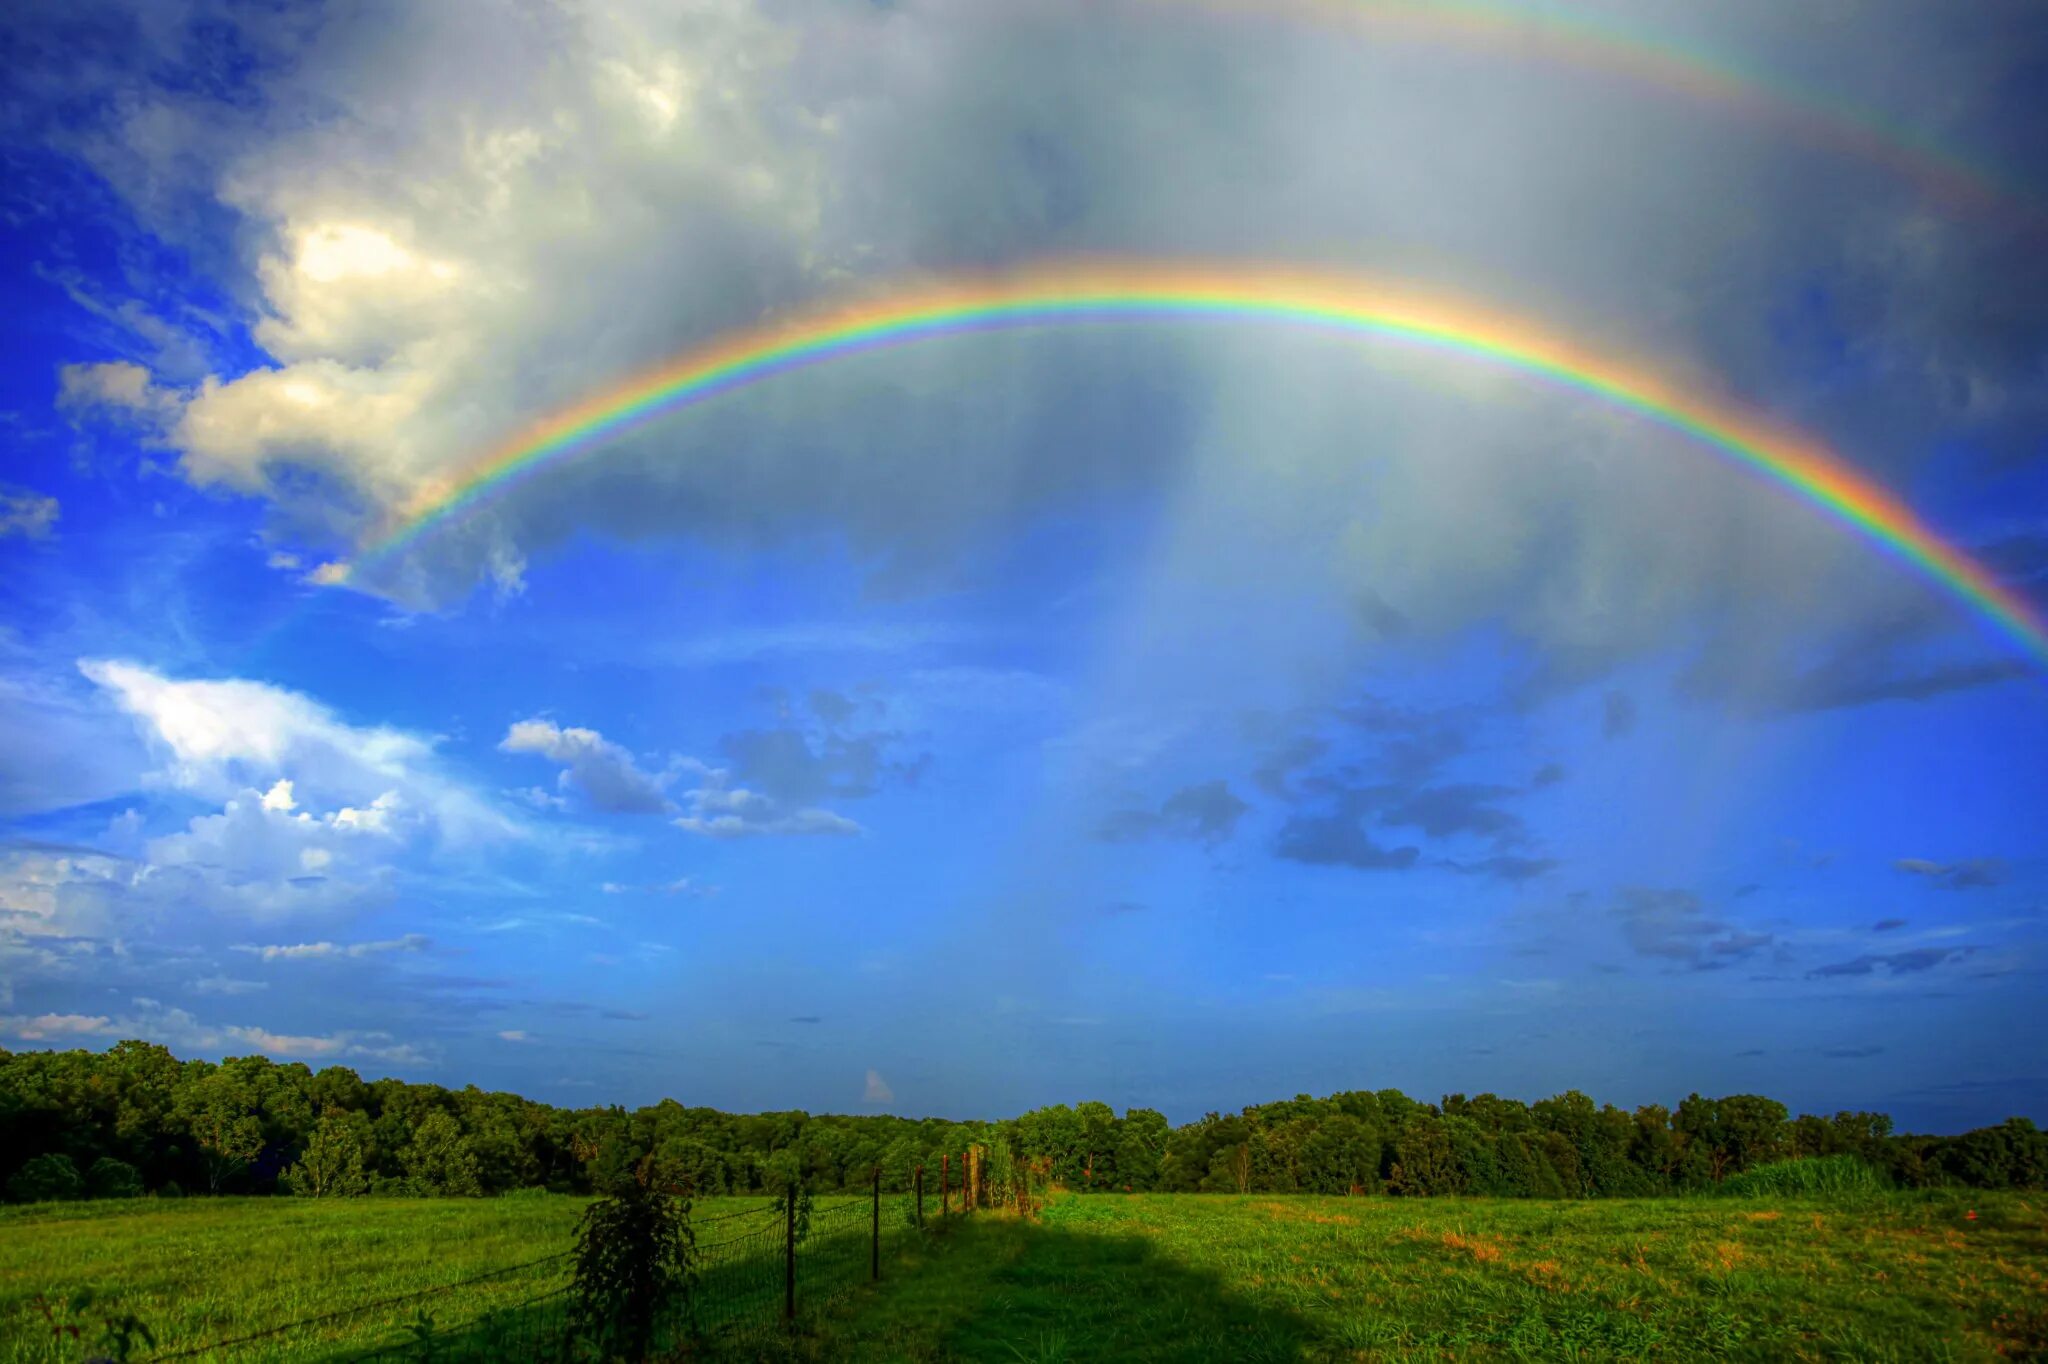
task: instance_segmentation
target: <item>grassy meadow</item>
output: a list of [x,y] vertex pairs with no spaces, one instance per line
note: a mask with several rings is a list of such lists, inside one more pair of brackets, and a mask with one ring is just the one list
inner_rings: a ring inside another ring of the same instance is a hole
[[[1035,1222],[983,1213],[924,1239],[890,1227],[880,1288],[861,1287],[811,1314],[795,1345],[773,1344],[772,1330],[742,1351],[817,1360],[1582,1359],[1926,1360],[2048,1357],[2048,1208],[2037,1195],[1920,1193],[1839,1198],[1763,1197],[1566,1202],[1146,1195],[1056,1199]],[[538,1196],[480,1200],[186,1200],[50,1206],[0,1211],[0,1362],[82,1358],[82,1350],[54,1345],[32,1299],[91,1286],[156,1329],[160,1350],[147,1358],[527,1262],[566,1248],[583,1200]],[[418,1304],[405,1304],[286,1333],[213,1358],[341,1359],[401,1340]],[[444,1327],[523,1302],[564,1282],[567,1266],[557,1263],[437,1296],[430,1305]],[[772,1261],[717,1270],[772,1314],[780,1279]],[[843,1279],[865,1277],[865,1218],[843,1242]],[[699,1227],[706,1244],[757,1225],[741,1217]],[[760,1205],[752,1199],[702,1202],[700,1220]]]

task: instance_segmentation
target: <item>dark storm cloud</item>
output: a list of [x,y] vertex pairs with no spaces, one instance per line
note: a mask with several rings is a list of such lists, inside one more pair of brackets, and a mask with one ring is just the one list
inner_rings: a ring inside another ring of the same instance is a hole
[[2009,582],[2017,584],[2033,584],[2048,580],[2048,532],[2037,531],[2008,537],[1981,548],[1976,553],[1977,560],[1996,571]]
[[1777,696],[1774,708],[1784,712],[1811,711],[1859,706],[1894,700],[1918,701],[2031,675],[2032,666],[2020,659],[2006,659],[1967,664],[1949,665],[1907,674],[1857,676],[1842,672],[1811,674],[1793,679]]
[[1887,932],[1896,930],[1907,926],[1908,921],[1902,918],[1886,918],[1878,921],[1872,925],[1872,931],[1879,932]]
[[1250,774],[1253,784],[1268,795],[1283,799],[1290,794],[1288,780],[1291,773],[1315,763],[1329,752],[1329,741],[1313,733],[1304,733],[1268,751]]
[[725,736],[719,745],[740,784],[760,789],[778,800],[807,803],[830,797],[863,797],[873,793],[880,768],[882,740],[873,736],[849,740],[831,736],[816,745],[810,737],[793,728],[739,731]]
[[1497,801],[1523,794],[1515,788],[1471,783],[1462,783],[1420,789],[1397,796],[1379,814],[1379,823],[1386,826],[1407,826],[1419,829],[1431,839],[1466,835],[1491,839],[1498,846],[1519,843],[1527,836],[1521,817],[1498,807]]
[[1808,972],[1809,977],[1870,976],[1881,968],[1891,975],[1903,975],[1927,971],[1953,960],[1958,960],[1980,949],[1974,946],[1920,948],[1891,954],[1865,954],[1849,960],[1818,967]]
[[857,704],[835,692],[817,691],[810,698],[812,708],[828,726],[824,733],[815,735],[793,726],[738,731],[725,736],[719,743],[736,783],[789,805],[803,805],[831,798],[856,799],[873,795],[886,779],[914,786],[930,766],[932,755],[925,752],[900,762],[891,757],[904,736],[888,731],[855,732],[842,727],[856,714]]
[[560,783],[581,790],[594,809],[617,813],[660,813],[670,808],[664,775],[641,770],[631,752],[589,728],[560,726],[550,719],[537,718],[514,723],[499,746],[503,752],[539,755],[564,766]]
[[1134,841],[1155,836],[1195,839],[1210,847],[1229,840],[1249,806],[1230,790],[1227,780],[1221,779],[1185,787],[1168,797],[1155,812],[1139,809],[1114,812],[1098,826],[1097,836],[1109,842]]
[[1553,870],[1559,863],[1534,849],[1524,819],[1505,804],[1563,780],[1563,765],[1553,762],[1539,768],[1529,786],[1443,779],[1449,766],[1468,752],[1486,712],[1469,706],[1424,710],[1369,695],[1306,717],[1293,717],[1298,730],[1285,738],[1282,722],[1267,716],[1251,736],[1268,744],[1253,771],[1253,781],[1267,793],[1299,807],[1280,830],[1273,852],[1283,860],[1375,870],[1402,870],[1425,864],[1420,849],[1367,830],[1413,830],[1430,840],[1478,840],[1491,845],[1491,855],[1442,857],[1426,864],[1510,882],[1525,882]]
[[1356,603],[1357,614],[1364,627],[1375,636],[1387,639],[1398,639],[1410,633],[1413,627],[1408,617],[1390,605],[1379,594],[1367,591],[1358,597]]
[[2008,868],[2003,860],[1995,858],[1968,859],[1954,863],[1942,863],[1920,858],[1902,858],[1893,863],[1897,870],[1930,880],[1943,889],[1962,890],[1994,887],[2004,883]]
[[814,714],[829,726],[840,726],[852,719],[859,709],[857,703],[838,692],[826,689],[817,689],[810,692],[809,703]]
[[1682,889],[1632,886],[1621,889],[1612,908],[1628,946],[1640,955],[1685,963],[1695,970],[1721,970],[1732,961],[1746,959],[1776,941],[1773,934],[1747,932],[1732,923],[1709,915],[1700,896]]
[[1753,652],[1737,649],[1702,651],[1678,681],[1681,694],[1755,715],[1788,715],[1857,707],[1894,701],[1920,701],[2029,675],[2030,665],[2011,657],[1928,663],[1918,654],[1926,639],[1954,622],[1954,608],[1930,594],[1869,618],[1833,640],[1819,661],[1799,666],[1761,665]]
[[1325,817],[1295,816],[1280,829],[1273,851],[1281,859],[1314,865],[1344,866],[1365,870],[1406,870],[1416,865],[1420,850],[1412,846],[1385,848],[1375,843],[1363,828],[1357,815],[1341,813]]
[[1444,865],[1454,870],[1470,874],[1482,875],[1518,884],[1547,874],[1561,865],[1556,859],[1518,856],[1511,854],[1498,854],[1475,862],[1446,861]]

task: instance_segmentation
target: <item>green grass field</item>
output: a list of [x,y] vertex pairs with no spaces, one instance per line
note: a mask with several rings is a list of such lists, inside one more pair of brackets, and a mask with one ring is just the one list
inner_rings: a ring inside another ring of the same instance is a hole
[[[982,1214],[925,1239],[890,1226],[880,1288],[861,1286],[811,1314],[796,1345],[749,1348],[814,1360],[1583,1359],[1925,1360],[2048,1357],[2048,1209],[2035,1195],[1919,1194],[1839,1200],[1719,1199],[1554,1203],[1452,1200],[1150,1196],[1057,1199],[1035,1223]],[[0,1214],[0,1362],[82,1358],[76,1346],[54,1347],[32,1299],[90,1285],[158,1331],[160,1354],[516,1265],[566,1248],[581,1200],[535,1197],[469,1201],[192,1200],[11,1210]],[[418,1304],[404,1304],[282,1334],[215,1358],[340,1359],[400,1339]],[[564,1281],[558,1263],[434,1297],[430,1306],[443,1326],[521,1302]],[[720,1269],[718,1296],[772,1318],[780,1283],[771,1263]],[[842,1283],[866,1277],[865,1234],[839,1239]],[[756,1226],[744,1217],[700,1228],[707,1244]],[[703,1202],[700,1218],[759,1205],[759,1199]]]

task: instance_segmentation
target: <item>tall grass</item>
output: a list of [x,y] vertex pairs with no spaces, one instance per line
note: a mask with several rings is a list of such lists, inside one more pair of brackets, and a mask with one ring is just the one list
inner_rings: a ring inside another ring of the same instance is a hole
[[1893,1186],[1885,1173],[1854,1155],[1839,1154],[1779,1161],[1758,1166],[1725,1180],[1717,1189],[1723,1196],[1788,1198],[1801,1197],[1835,1198],[1872,1196],[1888,1192]]
[[[880,1285],[871,1285],[866,1199],[845,1200],[851,1231],[799,1247],[800,1338],[788,1358],[846,1364],[939,1360],[1275,1361],[1496,1359],[1691,1360],[2048,1358],[2048,1307],[2040,1292],[2048,1230],[2035,1195],[1924,1190],[1816,1204],[1813,1193],[1872,1186],[1850,1161],[1808,1161],[1728,1181],[1754,1198],[1527,1200],[1137,1195],[1056,1197],[1035,1220],[985,1211],[923,1236],[884,1233]],[[82,1351],[53,1341],[32,1297],[93,1286],[111,1310],[136,1311],[170,1351],[442,1284],[566,1247],[583,1200],[549,1199],[212,1199],[63,1206],[67,1215],[0,1213],[0,1364],[76,1364]],[[727,1323],[759,1323],[757,1335],[728,1335],[740,1357],[779,1358],[782,1243],[773,1218],[762,1218],[764,1254],[713,1264],[699,1281],[698,1306]],[[265,1339],[212,1364],[288,1359],[330,1364],[403,1339],[419,1301]],[[427,1300],[442,1328],[497,1310],[510,1334],[492,1364],[538,1340],[518,1305],[560,1280],[540,1273],[476,1284]],[[701,1224],[699,1247],[755,1234],[751,1218]],[[759,1200],[701,1201],[698,1219],[758,1207]]]

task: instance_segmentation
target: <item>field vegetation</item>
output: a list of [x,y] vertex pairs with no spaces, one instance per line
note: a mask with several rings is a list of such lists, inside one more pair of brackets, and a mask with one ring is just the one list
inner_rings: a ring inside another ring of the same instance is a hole
[[[1301,1196],[1057,1195],[1030,1220],[985,1210],[927,1237],[892,1231],[879,1287],[860,1286],[806,1316],[795,1341],[779,1344],[773,1289],[755,1305],[770,1329],[741,1353],[815,1360],[1293,1360],[1477,1358],[1879,1360],[2024,1358],[2048,1353],[2048,1209],[2032,1195],[1853,1191],[1848,1197],[1800,1193],[1579,1201]],[[566,1249],[586,1199],[544,1195],[475,1200],[199,1200],[73,1204],[0,1214],[0,1361],[79,1360],[82,1351],[51,1338],[33,1304],[88,1285],[102,1294],[86,1315],[133,1311],[167,1352],[449,1283]],[[348,1315],[207,1358],[342,1359],[405,1340],[421,1302]],[[438,1326],[457,1326],[566,1280],[559,1262],[424,1299]],[[700,1202],[696,1217],[706,1220],[754,1206],[753,1199]],[[849,1260],[865,1271],[865,1218],[854,1218]],[[436,1342],[442,1358],[466,1356],[461,1330]]]
[[[1900,1136],[1882,1114],[1798,1115],[1761,1095],[1703,1096],[1627,1110],[1572,1092],[1535,1102],[1453,1094],[1429,1104],[1392,1090],[1302,1096],[1174,1126],[1154,1110],[1056,1106],[993,1122],[721,1112],[677,1104],[568,1110],[471,1088],[458,1091],[248,1058],[187,1062],[144,1042],[104,1051],[0,1053],[0,1168],[11,1207],[0,1208],[0,1362],[112,1356],[349,1359],[410,1340],[444,1360],[533,1357],[569,1320],[572,1238],[594,1196],[622,1206],[643,1190],[689,1191],[697,1245],[696,1321],[729,1345],[817,1359],[1213,1358],[1226,1338],[1232,1358],[1983,1358],[2048,1353],[2048,1137],[2023,1118],[1956,1136]],[[792,1340],[779,1321],[783,1282],[770,1189],[817,1194],[797,1277],[804,1321]],[[913,1231],[903,1210],[920,1166],[933,1217],[944,1182],[957,1208],[968,1151],[978,1212],[936,1234]],[[870,1286],[868,1191],[877,1181],[888,1203],[884,1283]]]

